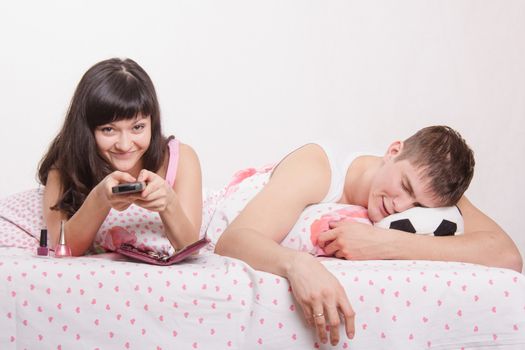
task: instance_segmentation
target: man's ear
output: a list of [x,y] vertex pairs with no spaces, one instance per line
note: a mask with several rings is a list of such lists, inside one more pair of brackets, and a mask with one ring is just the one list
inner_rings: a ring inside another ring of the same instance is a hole
[[384,159],[385,161],[390,160],[392,160],[399,155],[402,151],[404,146],[404,142],[402,141],[394,141],[388,148],[386,154],[384,155]]

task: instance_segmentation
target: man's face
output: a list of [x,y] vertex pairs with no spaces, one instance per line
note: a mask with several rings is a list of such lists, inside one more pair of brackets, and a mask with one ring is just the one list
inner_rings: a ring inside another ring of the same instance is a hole
[[373,222],[377,222],[385,217],[395,213],[404,211],[414,206],[431,207],[436,207],[441,206],[439,202],[429,190],[429,179],[425,177],[423,171],[412,165],[409,160],[405,159],[396,161],[402,149],[402,143],[398,142],[391,145],[384,158],[384,163],[377,171],[372,181],[368,201],[368,213],[370,218]]

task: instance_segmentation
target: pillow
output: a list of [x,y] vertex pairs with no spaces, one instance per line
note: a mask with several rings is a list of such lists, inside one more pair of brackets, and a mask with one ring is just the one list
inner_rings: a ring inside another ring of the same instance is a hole
[[43,221],[42,203],[43,193],[43,188],[37,188],[11,195],[7,197],[0,199],[0,218],[1,218],[17,226],[24,231],[37,239],[39,239],[41,229],[45,227]]
[[[372,224],[368,217],[367,209],[359,206],[334,203],[322,203],[308,206],[302,213],[296,223],[281,243],[281,245],[295,250],[307,252],[317,256],[326,254],[318,245],[318,238],[320,233],[329,230],[329,223],[335,221],[349,221]],[[397,213],[389,216],[374,224],[379,227],[395,229],[420,234],[432,234],[436,236],[443,236],[463,233],[463,219],[461,213],[457,207],[430,208],[415,207],[401,213]]]
[[368,218],[368,214],[367,209],[360,206],[334,203],[321,203],[308,206],[302,213],[296,223],[281,243],[281,245],[295,250],[307,252],[313,255],[325,255],[324,251],[318,246],[318,238],[320,233],[329,230],[329,223],[335,221],[350,221],[371,224],[371,222]]
[[[134,204],[132,204],[124,211],[111,210],[99,229],[93,245],[93,252],[98,253],[117,250],[121,244],[128,244],[145,251],[152,251],[164,255],[173,255],[175,250],[164,232],[164,227],[157,212],[150,211]],[[203,188],[204,203],[203,203],[201,227],[199,235],[199,239],[203,237],[211,219],[218,201],[222,198],[224,192],[218,191],[210,191]]]
[[[100,253],[116,249],[115,244],[124,243],[134,243],[139,247],[146,250],[165,251],[174,250],[162,231],[162,224],[148,219],[157,214],[138,207],[140,209],[129,212],[118,212],[112,210],[102,225],[95,240],[93,252]],[[39,240],[40,233],[40,229],[45,227],[42,206],[44,187],[30,190],[15,194],[0,200],[0,217],[5,220],[17,226],[35,238]]]
[[[138,207],[134,210],[121,212],[112,210],[100,228],[94,243],[93,252],[100,253],[116,249],[120,243],[128,243],[133,244],[142,249],[163,252],[173,252],[174,250],[164,233],[160,220],[150,220],[159,214]],[[0,217],[2,223],[0,232],[3,236],[2,241],[4,245],[7,239],[6,232],[10,232],[10,238],[15,231],[10,228],[13,224],[19,228],[16,232],[22,231],[39,240],[40,236],[40,230],[45,227],[42,206],[44,187],[39,187],[0,199]],[[210,192],[206,197],[203,213],[202,227],[200,236],[202,237],[213,213],[214,205],[221,193]],[[20,239],[25,240],[19,233],[16,239],[17,244],[21,245]],[[10,242],[14,240],[9,238]]]
[[432,208],[414,207],[400,213],[396,213],[386,217],[374,225],[383,228],[390,228],[413,233],[434,235],[437,236],[448,236],[463,233],[464,227],[463,218],[459,209],[456,205],[450,207]]

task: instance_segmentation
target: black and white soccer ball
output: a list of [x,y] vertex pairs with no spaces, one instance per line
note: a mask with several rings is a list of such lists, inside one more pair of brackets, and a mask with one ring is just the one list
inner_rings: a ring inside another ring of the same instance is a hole
[[408,232],[420,234],[426,234],[438,236],[447,236],[461,234],[464,230],[464,225],[463,218],[459,209],[455,206],[450,207],[432,208],[414,207],[402,212],[393,214],[384,218],[373,225],[383,228],[395,229]]

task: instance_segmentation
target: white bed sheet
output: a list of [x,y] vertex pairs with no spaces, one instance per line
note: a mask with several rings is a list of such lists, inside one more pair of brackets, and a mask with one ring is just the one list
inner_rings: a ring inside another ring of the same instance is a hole
[[[35,257],[36,240],[22,238],[25,233],[14,226],[9,233],[0,231],[0,281],[0,349],[237,349],[331,349],[330,344],[320,344],[314,337],[314,332],[305,325],[301,311],[294,302],[287,281],[281,277],[253,270],[241,261],[208,253],[171,267],[160,267],[124,261],[112,261],[117,255],[60,259]],[[510,270],[460,263],[409,261],[378,261],[356,262],[325,258],[323,263],[342,283],[356,312],[356,338],[351,341],[344,338],[334,349],[525,349],[525,276]],[[26,248],[11,247],[19,243]]]
[[[302,313],[294,302],[287,279],[254,270],[241,261],[206,252],[178,265],[161,267],[115,260],[116,254],[64,259],[35,257],[38,232],[42,222],[39,191],[26,192],[0,201],[0,350],[65,349],[316,349],[331,349],[330,344],[321,344],[316,340],[314,331],[305,325]],[[460,263],[413,261],[376,261],[358,262],[324,258],[323,263],[342,283],[356,313],[356,335],[354,340],[343,339],[335,348],[359,350],[382,349],[525,349],[525,276],[510,270]]]

